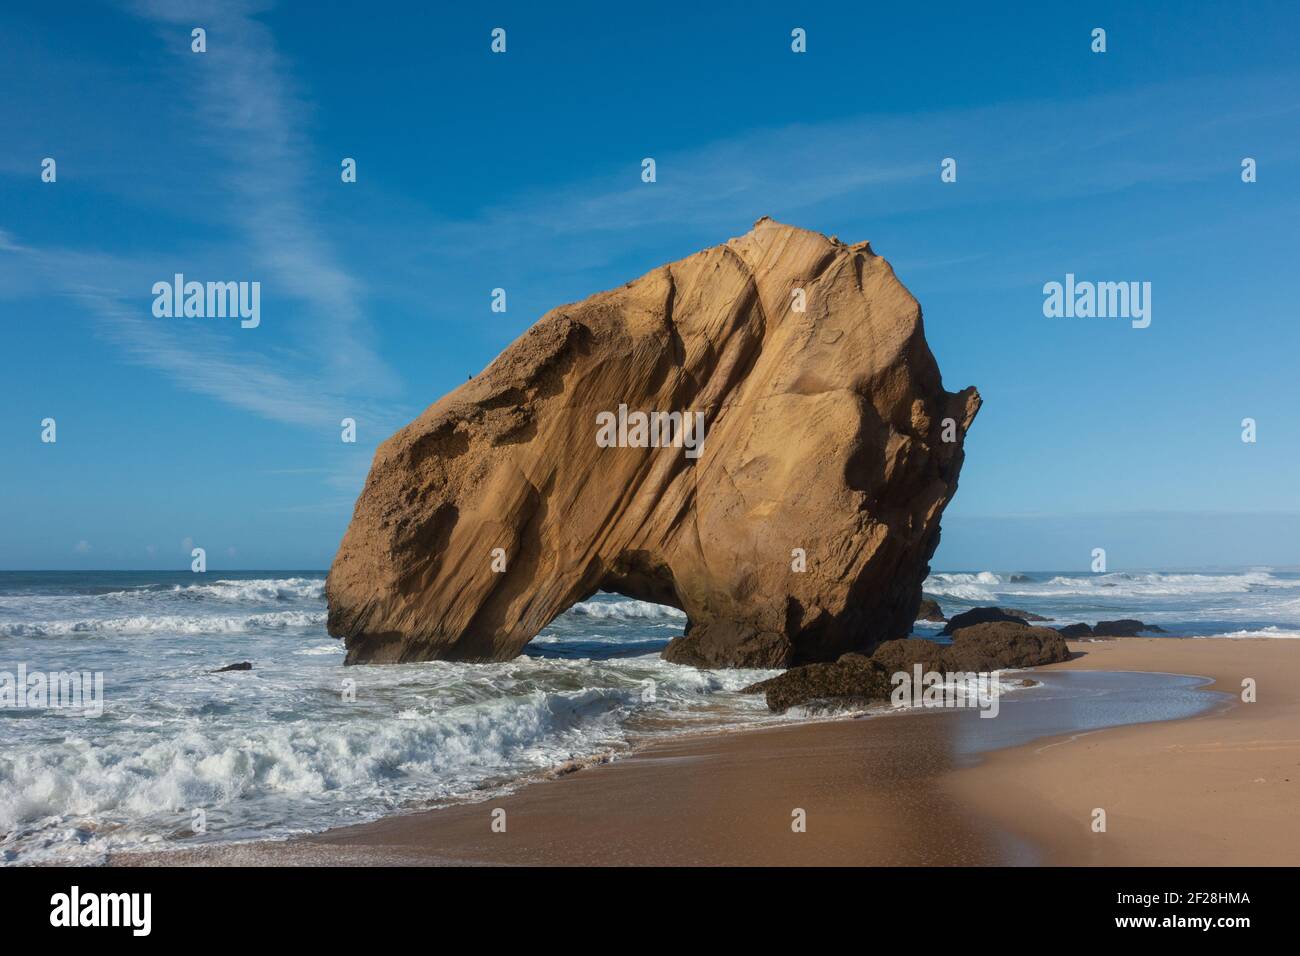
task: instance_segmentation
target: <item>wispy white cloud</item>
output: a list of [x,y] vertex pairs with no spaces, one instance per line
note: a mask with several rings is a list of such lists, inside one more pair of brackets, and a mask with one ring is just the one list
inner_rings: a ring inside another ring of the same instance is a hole
[[[303,170],[313,153],[299,122],[313,112],[310,102],[301,94],[269,28],[255,18],[268,4],[158,0],[143,0],[131,8],[156,25],[160,42],[173,53],[178,84],[185,90],[227,184],[229,200],[221,210],[247,239],[252,255],[281,292],[306,303],[312,311],[318,350],[329,374],[364,382],[372,392],[392,394],[397,388],[396,375],[371,347],[369,329],[358,302],[363,290],[359,281],[343,266],[302,196]],[[193,26],[202,23],[209,34],[208,53],[193,54],[184,40]]]
[[[195,203],[192,212],[207,229],[203,245],[131,254],[27,242],[7,223],[0,231],[0,296],[62,296],[76,301],[96,318],[99,332],[133,362],[158,370],[176,385],[274,421],[313,428],[336,427],[342,414],[362,419],[376,433],[390,431],[409,415],[391,402],[400,389],[399,376],[379,357],[361,304],[365,291],[332,247],[302,190],[302,168],[313,152],[300,125],[311,106],[299,92],[268,28],[255,18],[265,3],[165,2],[131,3],[127,9],[155,27],[160,52],[171,52],[178,113],[189,125],[186,135],[202,140],[222,201]],[[177,327],[150,317],[147,291],[158,278],[169,278],[173,267],[192,272],[214,262],[264,286],[262,290],[284,303],[295,299],[308,319],[264,339],[247,332],[236,338],[196,321]],[[209,53],[191,54],[188,31],[199,23],[209,31]]]
[[175,385],[276,422],[320,430],[336,428],[342,415],[354,416],[384,435],[401,423],[405,413],[385,402],[377,401],[332,386],[333,377],[312,368],[310,362],[286,362],[281,354],[265,354],[232,346],[230,338],[255,334],[237,329],[215,329],[196,319],[178,325],[152,318],[147,299],[138,294],[158,270],[150,263],[127,257],[61,248],[23,246],[0,232],[0,289],[9,289],[18,284],[78,303],[80,310],[96,318],[96,332],[129,361],[159,371]]

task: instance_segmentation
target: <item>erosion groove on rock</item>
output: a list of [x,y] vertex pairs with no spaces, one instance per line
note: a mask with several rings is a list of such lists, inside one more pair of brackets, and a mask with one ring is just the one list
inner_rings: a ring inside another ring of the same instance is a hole
[[[828,660],[910,633],[942,514],[957,485],[964,436],[981,403],[975,388],[948,394],[924,337],[920,306],[866,242],[853,245],[764,218],[743,236],[662,267],[622,287],[550,311],[477,376],[443,398],[381,445],[328,578],[329,630],[346,641],[348,663],[510,659],[562,611],[602,590],[677,607],[688,615],[687,631],[664,650],[667,659],[700,666],[785,666]],[[704,412],[705,434],[699,458],[678,447],[599,447],[596,417],[622,406],[633,412]]]

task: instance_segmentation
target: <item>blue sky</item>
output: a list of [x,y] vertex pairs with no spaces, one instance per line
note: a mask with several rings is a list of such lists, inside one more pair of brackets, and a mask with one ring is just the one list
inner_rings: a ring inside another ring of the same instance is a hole
[[[975,383],[985,398],[934,566],[946,570],[1087,569],[1091,548],[1106,547],[1111,568],[1300,564],[1300,399],[1295,265],[1300,207],[1300,72],[1293,49],[1300,18],[1294,3],[1014,5],[653,4],[612,12],[606,4],[500,4],[468,13],[443,5],[159,2],[0,12],[0,470],[0,568],[188,568],[188,540],[207,548],[210,568],[326,568],[378,442],[495,356],[542,313],[744,232],[762,215],[874,245],[923,304],[927,336],[951,391]],[[263,322],[153,318],[151,286],[178,271],[192,278],[261,281]],[[1043,285],[1070,272],[1088,280],[1152,282],[1152,323],[1043,317]],[[343,416],[358,420],[357,444],[338,440]],[[958,159],[958,182],[939,182],[942,158]],[[507,29],[507,53],[489,52],[491,28]],[[190,52],[192,27],[207,29],[208,53]],[[508,313],[490,311],[492,288],[508,289]],[[341,158],[357,159],[358,182],[340,182]],[[657,159],[658,183],[640,183],[644,156]],[[1241,182],[1242,157],[1258,160],[1258,183]],[[792,28],[807,29],[808,53],[790,52]],[[58,420],[58,443],[39,441],[44,417]],[[1090,52],[1091,29],[1107,29],[1107,53]],[[1258,420],[1258,442],[1241,442],[1242,418]],[[57,183],[40,181],[45,156],[57,159]]]

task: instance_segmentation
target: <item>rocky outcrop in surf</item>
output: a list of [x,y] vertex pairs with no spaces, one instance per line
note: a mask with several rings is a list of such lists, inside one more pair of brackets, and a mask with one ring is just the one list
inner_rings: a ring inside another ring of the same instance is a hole
[[923,598],[917,612],[917,620],[936,623],[943,622],[946,620],[942,612],[940,605],[935,600],[928,598]]
[[954,634],[952,644],[944,645],[928,640],[910,638],[887,641],[879,646],[871,657],[850,653],[833,662],[794,667],[777,676],[745,687],[744,693],[763,693],[770,709],[777,712],[815,702],[833,703],[840,707],[869,704],[889,699],[897,673],[911,674],[918,665],[922,674],[930,672],[943,675],[983,673],[1055,663],[1067,660],[1070,654],[1065,639],[1053,629],[1030,626],[1022,622],[992,621],[961,628]]
[[982,623],[997,622],[1007,622],[1025,624],[1029,622],[1028,617],[1020,616],[1024,613],[995,607],[979,607],[954,615],[948,620],[944,629],[940,631],[940,636],[948,636],[960,629]]
[[693,665],[781,667],[836,658],[910,633],[943,511],[956,489],[965,435],[981,403],[974,388],[948,393],[924,337],[920,306],[866,242],[852,245],[764,218],[743,236],[662,267],[626,285],[548,312],[478,376],[451,392],[381,445],[328,578],[329,631],[345,640],[349,663],[510,659],[559,614],[602,589],[677,608],[686,613],[685,634],[669,643],[665,658]]
[[1057,628],[1058,633],[1064,638],[1071,639],[1091,638],[1093,635],[1093,630],[1091,626],[1085,623],[1076,623]]
[[1093,636],[1098,637],[1135,637],[1142,633],[1165,633],[1163,629],[1156,625],[1148,624],[1136,619],[1100,620],[1093,628]]

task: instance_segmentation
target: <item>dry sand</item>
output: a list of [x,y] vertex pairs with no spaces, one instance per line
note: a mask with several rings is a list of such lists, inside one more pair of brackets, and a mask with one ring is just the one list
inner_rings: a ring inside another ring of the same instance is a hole
[[[284,864],[834,865],[1107,864],[1296,864],[1300,859],[1300,641],[1164,638],[1070,644],[1075,658],[1051,669],[1133,670],[1202,675],[1239,700],[1242,677],[1258,680],[1259,703],[1230,703],[1198,718],[1108,729],[1073,738],[1051,738],[989,754],[975,767],[960,770],[952,749],[951,712],[924,712],[862,720],[845,720],[676,741],[482,803],[398,816],[297,841],[117,858],[113,863]],[[1107,810],[1107,832],[1091,832],[1092,810]],[[505,810],[506,832],[492,832],[492,810]],[[806,833],[791,829],[796,809],[806,811]]]

